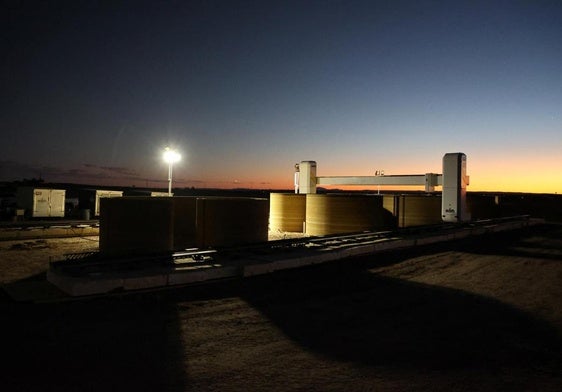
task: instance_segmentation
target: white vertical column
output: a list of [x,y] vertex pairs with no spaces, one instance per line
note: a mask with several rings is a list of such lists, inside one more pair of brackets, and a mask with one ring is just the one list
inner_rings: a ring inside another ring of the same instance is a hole
[[467,210],[466,201],[466,187],[468,184],[468,177],[466,174],[466,155],[463,153],[446,153],[443,158],[443,178],[442,201],[442,219],[446,222],[460,222],[470,220],[470,216]]
[[302,161],[299,165],[299,193],[304,194],[316,193],[316,161]]

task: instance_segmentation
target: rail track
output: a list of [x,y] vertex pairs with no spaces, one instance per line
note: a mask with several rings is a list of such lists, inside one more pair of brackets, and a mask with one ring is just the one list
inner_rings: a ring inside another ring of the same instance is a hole
[[444,224],[378,232],[365,232],[352,234],[279,240],[256,244],[214,249],[187,249],[179,252],[121,257],[108,257],[99,252],[78,253],[66,255],[61,259],[51,262],[47,277],[49,281],[71,296],[85,296],[137,290],[148,290],[206,282],[219,279],[238,278],[270,273],[278,270],[294,268],[387,251],[461,239],[485,234],[517,229],[543,223],[543,220],[531,219],[527,215],[506,218],[480,221],[463,224]]
[[95,236],[99,235],[99,220],[51,220],[49,221],[36,221],[14,222],[0,222],[0,241],[52,238]]

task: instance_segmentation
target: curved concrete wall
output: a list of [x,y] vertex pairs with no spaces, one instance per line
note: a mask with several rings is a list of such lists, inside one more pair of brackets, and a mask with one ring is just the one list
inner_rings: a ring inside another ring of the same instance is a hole
[[304,228],[304,223],[306,219],[306,194],[282,193],[270,193],[270,206],[269,227],[272,231],[295,232],[303,232]]
[[373,195],[324,194],[308,194],[306,198],[306,233],[310,235],[324,235],[357,232],[381,229],[385,228],[384,219],[384,215],[381,196]]
[[395,223],[396,227],[405,227],[425,225],[438,224],[442,223],[441,210],[441,195],[387,195],[384,195],[384,208],[394,215]]

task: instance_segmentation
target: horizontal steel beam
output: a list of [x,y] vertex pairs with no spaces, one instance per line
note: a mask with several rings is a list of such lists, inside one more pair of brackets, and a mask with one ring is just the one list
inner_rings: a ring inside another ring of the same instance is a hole
[[423,185],[435,186],[442,185],[442,175],[438,174],[428,173],[429,174],[413,175],[393,175],[371,176],[330,176],[316,177],[316,184],[319,185],[392,185],[415,186],[425,186]]

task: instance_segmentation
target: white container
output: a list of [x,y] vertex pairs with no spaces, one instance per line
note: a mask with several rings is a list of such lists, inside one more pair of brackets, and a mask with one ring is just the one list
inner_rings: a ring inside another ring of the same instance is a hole
[[[153,197],[165,197],[169,195],[168,192],[164,192],[152,191],[154,192],[150,192],[150,196]],[[173,197],[173,192],[172,195]]]
[[123,191],[107,190],[96,190],[95,195],[95,202],[94,215],[99,217],[100,213],[100,198],[118,197],[122,197],[123,195]]
[[25,209],[27,215],[31,217],[64,217],[65,213],[65,190],[57,189],[24,187],[18,188],[16,196],[18,207]]
[[90,210],[90,216],[100,216],[100,198],[119,197],[123,197],[123,191],[111,190],[87,189],[82,189],[79,193],[79,208],[83,210],[88,209]]

